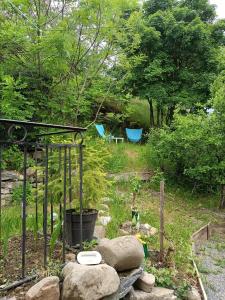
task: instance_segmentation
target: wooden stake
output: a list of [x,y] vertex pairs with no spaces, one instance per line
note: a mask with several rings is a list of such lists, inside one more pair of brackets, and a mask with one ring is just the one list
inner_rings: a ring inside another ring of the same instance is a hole
[[164,204],[165,200],[164,193],[164,181],[160,181],[160,253],[159,258],[160,262],[163,262],[164,258]]

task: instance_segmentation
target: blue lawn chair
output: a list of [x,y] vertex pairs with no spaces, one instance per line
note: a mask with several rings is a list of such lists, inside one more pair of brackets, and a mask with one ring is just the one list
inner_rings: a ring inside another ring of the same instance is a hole
[[118,140],[119,141],[123,142],[124,140],[124,138],[120,137],[115,137],[110,134],[108,135],[105,134],[105,130],[103,125],[101,124],[95,124],[96,130],[97,128],[98,133],[100,136],[101,137],[109,141],[109,142],[113,140],[115,140],[115,141],[117,145]]
[[98,134],[101,136],[99,137],[106,138],[104,126],[101,124],[95,124],[96,130],[97,128]]
[[136,143],[140,141],[142,136],[142,133],[143,129],[132,129],[126,128],[126,133],[128,140],[134,143]]

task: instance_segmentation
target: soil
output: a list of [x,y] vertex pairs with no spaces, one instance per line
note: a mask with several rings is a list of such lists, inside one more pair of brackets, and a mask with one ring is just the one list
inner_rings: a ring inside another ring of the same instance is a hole
[[[12,283],[16,281],[21,279],[21,237],[17,236],[10,239],[8,243],[8,249],[7,254],[5,258],[3,257],[2,248],[0,250],[0,286],[7,286]],[[44,240],[43,236],[39,236],[35,240],[32,233],[27,233],[26,246],[26,276],[31,276],[37,274],[39,279],[47,275],[50,270],[45,270],[43,266],[44,262],[43,263],[44,257],[43,250]],[[9,296],[16,295],[17,299],[24,299],[24,295],[28,288],[35,283],[31,282],[8,292],[0,292],[0,296]],[[62,265],[62,246],[59,242],[55,247],[54,252],[52,256],[52,261],[54,261],[54,264],[59,266]]]

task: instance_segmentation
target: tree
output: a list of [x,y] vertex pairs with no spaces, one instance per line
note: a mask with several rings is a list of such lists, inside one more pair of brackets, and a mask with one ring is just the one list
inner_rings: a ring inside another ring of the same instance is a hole
[[[19,80],[25,87],[21,92],[23,97],[27,99],[35,109],[29,117],[29,119],[59,120],[63,123],[75,123],[89,121],[93,114],[92,109],[101,97],[107,92],[109,83],[108,70],[112,67],[119,48],[118,41],[126,38],[125,28],[132,14],[124,18],[125,13],[137,6],[136,1],[103,0],[84,0],[80,1],[62,0],[55,1],[47,0],[5,0],[0,10],[0,16],[2,23],[0,30],[1,62],[0,69],[3,76],[11,76],[15,81]],[[5,116],[3,109],[0,115]]]
[[[214,112],[209,115],[205,113],[199,114],[190,114],[186,116],[176,115],[171,128],[168,127],[163,129],[153,131],[149,140],[150,145],[149,154],[149,158],[153,164],[177,181],[181,180],[185,180],[192,184],[194,188],[199,187],[210,190],[220,187],[220,208],[225,208],[225,141],[224,137],[225,127],[224,103],[225,105],[224,81],[225,77],[223,77],[223,86],[220,91],[214,97]],[[220,77],[215,85],[220,84]]]
[[206,103],[210,96],[210,86],[218,72],[217,63],[217,53],[220,46],[224,44],[224,22],[215,22],[215,8],[207,0],[181,1],[175,1],[169,0],[159,1],[151,0],[145,2],[143,6],[145,33],[149,31],[154,32],[155,40],[152,35],[142,33],[141,38],[140,47],[135,54],[141,54],[144,58],[139,64],[134,66],[132,75],[128,84],[127,88],[132,90],[132,94],[148,99],[150,111],[150,126],[160,126],[166,122],[169,126],[173,119],[174,112],[177,106],[182,106],[184,110],[188,109],[193,110],[197,103]]

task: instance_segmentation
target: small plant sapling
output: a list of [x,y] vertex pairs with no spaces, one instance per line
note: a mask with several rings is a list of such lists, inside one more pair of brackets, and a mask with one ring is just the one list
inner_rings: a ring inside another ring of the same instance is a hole
[[132,177],[130,181],[131,188],[132,192],[132,208],[131,206],[132,212],[132,223],[134,227],[135,225],[137,230],[138,230],[140,225],[139,220],[140,222],[140,217],[139,212],[136,205],[136,198],[139,193],[140,193],[141,187],[141,182],[140,178],[136,177]]

